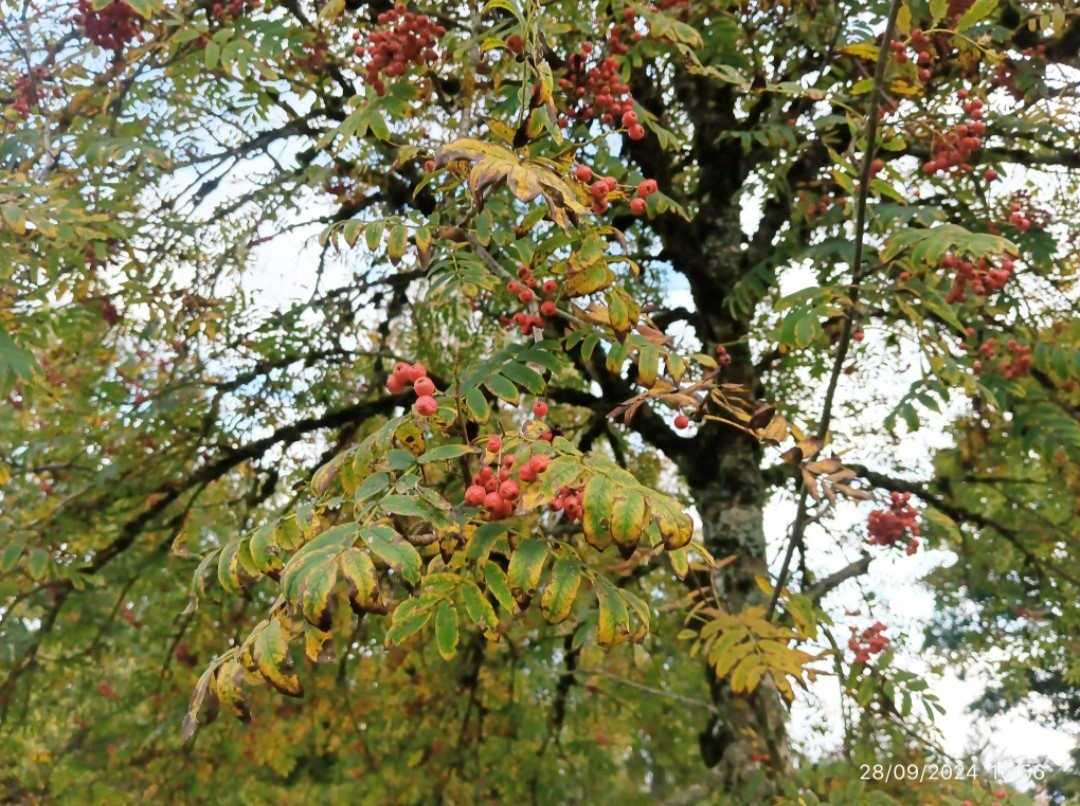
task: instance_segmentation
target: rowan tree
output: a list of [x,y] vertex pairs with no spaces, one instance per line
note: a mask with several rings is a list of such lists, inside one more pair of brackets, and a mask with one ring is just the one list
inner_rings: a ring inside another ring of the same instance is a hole
[[[662,802],[1023,803],[976,761],[951,759],[933,736],[941,707],[926,675],[905,668],[896,649],[922,646],[878,617],[873,590],[859,610],[842,606],[874,563],[902,563],[931,548],[956,554],[929,577],[939,609],[925,648],[941,665],[1001,664],[979,706],[1066,724],[1076,717],[1080,451],[1080,326],[1076,317],[1080,183],[1080,13],[1062,0],[745,0],[390,2],[354,0],[4,0],[0,5],[0,246],[0,709],[3,799],[15,802]],[[814,764],[787,737],[790,704],[827,682],[842,693],[842,739],[835,754]],[[914,444],[926,462],[912,467],[895,447]],[[1055,793],[1068,795],[1068,771],[1055,771]]]

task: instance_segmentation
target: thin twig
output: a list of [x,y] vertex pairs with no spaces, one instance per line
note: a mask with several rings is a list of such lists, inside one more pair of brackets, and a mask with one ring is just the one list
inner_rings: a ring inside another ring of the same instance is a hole
[[[818,438],[824,440],[828,432],[836,393],[851,341],[857,314],[857,305],[864,273],[862,268],[869,189],[878,128],[878,116],[886,65],[901,0],[892,0],[888,17],[879,50],[874,80],[869,103],[866,142],[861,168],[854,237],[854,253],[852,261],[853,283],[839,342],[824,400],[822,415],[817,431]],[[804,485],[801,491],[796,515],[780,571],[766,611],[766,620],[770,620],[774,614],[780,594],[786,583],[795,549],[803,544],[807,524],[808,488]]]

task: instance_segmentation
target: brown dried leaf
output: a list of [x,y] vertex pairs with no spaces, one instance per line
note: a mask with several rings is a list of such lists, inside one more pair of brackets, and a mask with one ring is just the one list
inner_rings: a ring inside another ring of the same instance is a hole
[[776,444],[782,443],[787,439],[788,433],[788,425],[786,419],[781,415],[774,415],[765,428],[761,439]]
[[797,446],[787,449],[781,456],[781,459],[785,462],[792,465],[798,465],[802,462],[803,456],[801,449]]
[[835,484],[835,489],[840,493],[854,500],[870,500],[873,498],[872,494],[866,491],[856,489],[843,484]]
[[636,328],[637,332],[649,342],[658,346],[667,346],[674,343],[674,338],[666,335],[663,332],[652,326],[644,323],[639,323]]
[[805,465],[806,470],[816,475],[832,473],[840,469],[842,465],[840,461],[836,459],[827,459],[810,462]]
[[820,438],[816,437],[812,437],[799,441],[798,446],[806,459],[812,459],[822,448],[825,442]]
[[507,183],[514,195],[522,202],[530,202],[536,199],[542,192],[542,187],[537,175],[538,171],[519,165],[511,167],[507,177]]
[[814,476],[803,469],[802,474],[803,483],[810,495],[817,501],[821,501],[821,493],[816,480]]
[[754,407],[753,414],[748,423],[748,427],[754,430],[763,428],[771,422],[775,414],[775,408],[770,404],[763,402],[757,402]]

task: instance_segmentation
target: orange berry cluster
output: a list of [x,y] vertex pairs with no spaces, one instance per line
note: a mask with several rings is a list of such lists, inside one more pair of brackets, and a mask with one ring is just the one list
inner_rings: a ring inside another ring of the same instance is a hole
[[583,487],[562,487],[557,495],[548,505],[549,510],[556,512],[562,512],[565,520],[572,523],[581,520],[583,516],[582,499]]
[[[1009,380],[1028,375],[1031,370],[1031,356],[1032,348],[1028,345],[1021,345],[1014,339],[1010,339],[1005,346],[1006,354],[995,368]],[[979,345],[978,350],[982,359],[988,361],[997,357],[999,341],[995,338],[989,338]],[[976,360],[972,366],[976,374],[981,374],[985,367],[983,360]]]
[[946,302],[951,304],[966,301],[968,290],[980,297],[1001,289],[1010,278],[1015,267],[1013,260],[1007,258],[1002,261],[999,267],[993,267],[988,258],[980,258],[975,261],[960,258],[948,252],[940,261],[939,266],[945,269],[955,270],[952,287],[946,297]]
[[[530,267],[521,264],[517,271],[517,279],[508,281],[505,289],[524,305],[529,305],[537,299],[538,293],[548,297],[556,297],[559,292],[558,282],[550,278],[542,282],[534,276]],[[557,310],[556,302],[549,298],[540,303],[540,315],[532,314],[525,311],[518,311],[511,317],[504,315],[500,316],[499,321],[505,327],[517,326],[522,335],[529,335],[533,328],[543,328],[547,318],[554,316]]]
[[[381,75],[391,78],[405,75],[412,66],[434,63],[439,58],[434,48],[438,39],[445,35],[446,29],[427,16],[409,12],[404,3],[399,3],[391,10],[383,12],[376,17],[378,24],[392,27],[371,33],[368,45],[355,47],[355,56],[367,58],[364,68],[364,81],[382,97],[387,89]],[[359,40],[361,32],[354,32],[353,39]]]
[[924,83],[930,80],[932,76],[931,67],[935,58],[933,47],[934,41],[920,29],[916,28],[911,33],[909,43],[894,40],[890,43],[890,47],[893,52],[896,63],[905,65],[909,60],[907,49],[909,45],[915,53],[915,62],[918,67],[917,72],[918,79]]
[[909,555],[917,553],[919,544],[917,538],[919,534],[918,513],[909,503],[912,494],[893,492],[891,496],[890,508],[886,510],[875,510],[870,513],[867,524],[869,536],[868,541],[869,545],[892,546],[905,539],[909,541],[907,551]]
[[999,222],[991,222],[988,226],[988,231],[992,234],[1000,234],[1002,225],[1015,227],[1022,233],[1026,232],[1033,228],[1040,231],[1045,228],[1049,222],[1049,213],[1035,206],[1029,190],[1023,189],[1012,193],[1007,209],[1003,211]]
[[[932,144],[932,158],[922,165],[923,174],[930,175],[937,173],[965,174],[972,172],[973,168],[969,161],[974,151],[981,146],[981,137],[985,130],[985,125],[982,121],[984,103],[978,98],[964,102],[962,109],[971,122],[957,124],[953,129],[935,138]],[[995,172],[986,178],[997,178]],[[962,98],[967,90],[960,90]]]
[[260,3],[259,0],[232,0],[227,3],[215,3],[212,7],[211,12],[213,17],[219,20],[224,20],[241,16],[247,11],[258,7]]
[[411,365],[405,362],[400,362],[394,365],[392,374],[386,383],[390,393],[395,395],[404,393],[410,384],[417,397],[413,410],[420,416],[429,417],[435,414],[438,407],[437,402],[433,396],[436,391],[436,387],[433,381],[427,377],[427,369],[420,363]]
[[619,61],[613,56],[590,61],[595,49],[591,42],[584,42],[578,54],[572,54],[567,61],[567,73],[559,82],[559,87],[567,94],[566,115],[558,121],[564,129],[573,121],[588,122],[597,117],[606,125],[612,125],[626,113],[633,111],[633,102],[629,95],[629,88],[622,80],[618,73]]
[[855,654],[854,663],[867,663],[873,655],[880,653],[889,645],[889,639],[882,634],[888,627],[879,621],[858,634],[857,628],[851,627],[852,636],[849,640],[848,646]]
[[40,100],[40,84],[49,76],[46,68],[42,66],[33,67],[33,73],[19,78],[15,83],[13,88],[16,99],[7,107],[18,113],[24,120],[28,118],[32,107],[36,106]]
[[[610,207],[609,195],[619,189],[619,183],[615,178],[610,176],[595,179],[592,169],[586,165],[577,165],[574,174],[579,181],[589,184],[589,191],[593,198],[592,209],[595,214],[602,215],[606,213]],[[635,195],[629,202],[630,212],[637,216],[645,215],[647,209],[647,198],[658,191],[658,183],[653,179],[645,179],[638,183],[634,191]]]
[[136,12],[124,2],[115,2],[96,10],[91,0],[79,0],[76,11],[71,19],[82,27],[88,39],[95,44],[119,54],[130,41],[137,40],[141,35],[140,18]]
[[[514,512],[521,494],[520,484],[511,478],[511,470],[518,458],[508,453],[500,463],[485,464],[472,477],[470,486],[466,489],[464,499],[466,504],[484,508],[487,512],[490,520],[500,520],[510,517]],[[519,482],[526,483],[534,481],[550,466],[551,457],[541,454],[536,454],[518,465],[517,475]],[[497,435],[489,437],[486,447],[489,454],[498,454],[502,449],[502,439]]]

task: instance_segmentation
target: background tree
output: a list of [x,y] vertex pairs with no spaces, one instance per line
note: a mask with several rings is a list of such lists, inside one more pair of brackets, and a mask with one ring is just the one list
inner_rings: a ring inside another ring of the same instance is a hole
[[[986,709],[1016,708],[1049,697],[1054,721],[1075,718],[1080,343],[1076,317],[1078,15],[1066,4],[1050,2],[561,2],[414,4],[347,2],[2,1],[3,99],[0,302],[0,504],[0,695],[7,799],[255,802],[323,798],[335,801],[746,802],[791,798],[924,803],[999,800],[992,777],[885,782],[877,767],[949,761],[926,735],[939,705],[918,676],[894,665],[887,624],[828,604],[880,556],[946,546],[959,561],[933,575],[943,618],[930,644],[945,662],[978,663],[992,649],[1005,655]],[[833,675],[845,698],[845,739],[836,759],[813,768],[791,751],[786,706],[808,680]],[[954,421],[955,449],[939,453],[931,480],[898,462],[889,446],[941,412]],[[770,557],[763,512],[773,502],[790,501],[795,518]],[[843,529],[855,511],[867,526]]]

